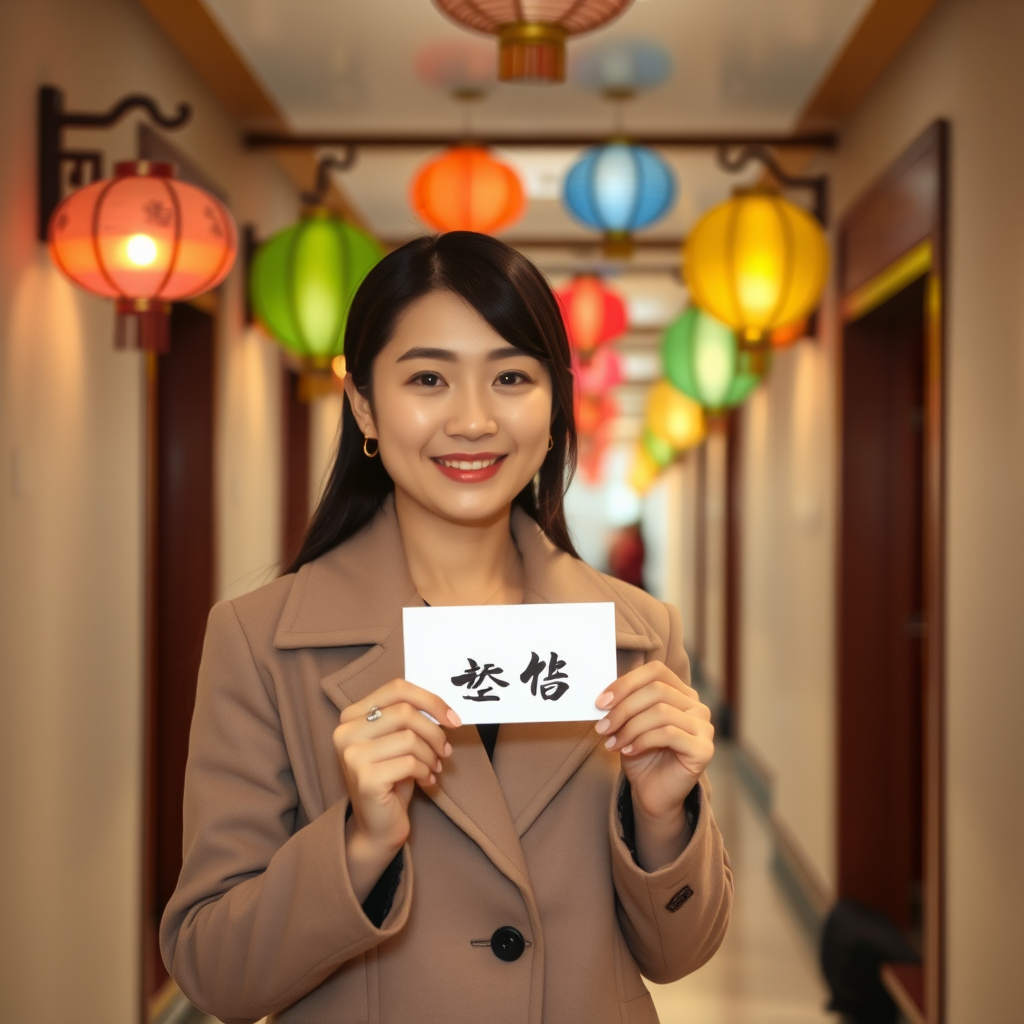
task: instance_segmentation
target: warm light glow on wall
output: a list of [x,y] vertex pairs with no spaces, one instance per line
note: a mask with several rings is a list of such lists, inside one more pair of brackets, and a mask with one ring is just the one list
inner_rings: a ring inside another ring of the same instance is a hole
[[764,190],[743,191],[706,213],[692,230],[683,249],[683,270],[694,303],[739,332],[746,343],[761,344],[772,330],[807,316],[818,304],[825,283],[828,265],[828,248],[824,232],[816,219],[779,195]]

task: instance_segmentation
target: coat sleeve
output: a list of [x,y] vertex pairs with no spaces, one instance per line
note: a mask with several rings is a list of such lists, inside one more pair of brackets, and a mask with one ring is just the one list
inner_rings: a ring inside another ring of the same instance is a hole
[[[733,878],[730,862],[710,806],[710,787],[705,776],[698,782],[695,800],[696,817],[688,844],[675,861],[653,872],[646,872],[636,863],[628,844],[620,812],[620,795],[626,778],[621,774],[612,795],[609,811],[613,879],[618,899],[618,917],[629,948],[643,975],[658,984],[670,983],[696,970],[709,960],[724,939],[733,899]],[[681,621],[677,609],[668,605],[669,637],[661,659],[685,681],[689,682],[689,663],[682,645]]]
[[255,1021],[288,1006],[318,986],[343,963],[401,931],[409,914],[413,864],[406,848],[405,867],[390,911],[379,929],[365,915],[350,883],[344,851],[345,799],[297,830],[299,801],[276,706],[257,667],[233,605],[225,601],[211,611],[201,664],[185,779],[183,865],[176,889],[165,910],[160,929],[161,952],[170,974],[196,1006],[230,1024]]

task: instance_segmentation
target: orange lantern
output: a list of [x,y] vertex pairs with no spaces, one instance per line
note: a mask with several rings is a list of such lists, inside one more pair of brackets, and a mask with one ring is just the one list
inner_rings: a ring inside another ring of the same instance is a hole
[[555,293],[560,305],[570,344],[586,360],[597,347],[621,335],[627,328],[627,316],[625,303],[618,294],[605,286],[597,276],[588,275],[575,278],[571,284]]
[[521,216],[525,207],[525,195],[521,182],[513,169],[495,158],[482,146],[465,145],[453,147],[421,168],[414,179],[411,192],[411,205],[427,224],[440,231],[462,230],[491,233],[511,225]]
[[117,163],[114,178],[96,182],[71,194],[54,210],[49,229],[50,253],[56,265],[71,281],[93,294],[116,300],[117,318],[115,344],[118,348],[136,347],[152,351],[167,351],[169,344],[169,303],[187,299],[208,291],[223,281],[231,269],[237,250],[237,231],[232,217],[223,204],[200,188],[174,179],[171,164],[140,161]]

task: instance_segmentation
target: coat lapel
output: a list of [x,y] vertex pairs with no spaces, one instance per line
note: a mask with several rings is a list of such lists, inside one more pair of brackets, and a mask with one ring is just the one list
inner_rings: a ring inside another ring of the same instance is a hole
[[[402,608],[420,606],[421,600],[409,574],[391,497],[367,528],[298,572],[276,630],[274,644],[279,649],[338,647],[363,648],[350,663],[320,679],[323,692],[340,710],[365,697],[388,680],[404,674]],[[519,839],[594,748],[600,738],[589,721],[553,724],[506,724],[500,728],[493,770],[475,726],[448,732],[454,751],[436,785],[426,792],[439,808],[477,843],[515,884],[525,885],[528,873]],[[527,603],[616,601],[616,641],[622,663],[622,651],[649,652],[657,646],[639,616],[621,600],[596,571],[554,546],[532,518],[517,508],[513,511],[512,531],[524,561]]]

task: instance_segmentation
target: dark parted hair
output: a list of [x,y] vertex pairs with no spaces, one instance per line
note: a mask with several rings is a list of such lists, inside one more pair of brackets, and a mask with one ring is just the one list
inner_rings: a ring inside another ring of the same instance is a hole
[[[573,412],[573,382],[569,345],[557,301],[540,271],[517,250],[485,234],[459,231],[415,239],[387,255],[368,273],[353,299],[345,331],[344,348],[347,370],[360,394],[371,395],[373,361],[393,336],[400,318],[410,305],[433,291],[450,291],[465,300],[499,335],[515,347],[545,363],[553,385],[551,434],[553,442],[535,481],[528,483],[513,501],[533,518],[556,546],[578,558],[566,524],[562,500],[577,463],[577,435]],[[357,533],[373,519],[395,486],[379,458],[368,458],[363,451],[363,438],[346,395],[343,399],[341,441],[327,484],[298,554],[285,572],[294,572]]]

